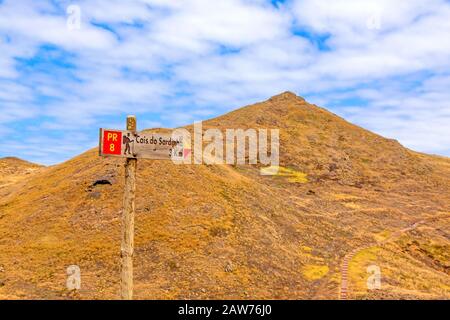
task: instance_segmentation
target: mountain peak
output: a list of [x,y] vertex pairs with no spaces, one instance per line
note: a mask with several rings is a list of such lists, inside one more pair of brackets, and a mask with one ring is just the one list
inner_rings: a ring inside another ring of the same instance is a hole
[[0,159],[0,187],[7,185],[14,182],[14,183],[19,181],[26,176],[32,174],[30,173],[38,172],[42,166],[37,164],[32,163],[22,159],[15,157],[5,157]]
[[290,91],[286,91],[284,92],[283,92],[270,98],[269,101],[273,101],[288,100],[296,100],[305,101],[305,99],[301,97]]
[[13,164],[25,166],[35,167],[39,167],[41,165],[36,164],[20,158],[12,156],[7,156],[5,157],[0,158],[0,164],[5,164],[3,165],[10,164],[8,165]]
[[[170,161],[140,160],[137,168],[138,190],[136,197],[136,291],[141,299],[218,299],[245,298],[242,287],[253,297],[259,299],[336,299],[342,272],[339,267],[350,253],[377,246],[377,252],[363,257],[355,270],[353,299],[390,298],[448,298],[450,293],[432,284],[449,282],[446,268],[448,240],[439,230],[445,230],[450,200],[450,160],[431,157],[410,151],[395,143],[345,121],[322,108],[316,108],[291,92],[284,92],[266,101],[255,103],[203,123],[203,129],[279,129],[280,163],[267,175],[262,176],[259,165],[175,165]],[[80,265],[88,274],[89,289],[76,293],[83,299],[118,299],[117,265],[121,226],[117,215],[121,211],[125,172],[122,158],[100,158],[95,148],[65,163],[29,172],[16,170],[10,165],[2,173],[0,160],[0,261],[4,273],[0,273],[0,298],[60,299],[73,297],[61,288],[61,279],[69,263]],[[386,269],[392,270],[392,285],[377,293],[366,291],[365,278],[367,265],[374,262],[373,257]],[[420,221],[427,221],[427,227],[409,232]],[[226,142],[213,153],[226,150]],[[106,176],[110,184],[97,184]],[[393,241],[387,248],[379,244]],[[414,274],[424,274],[418,281]],[[423,287],[430,290],[425,297]]]

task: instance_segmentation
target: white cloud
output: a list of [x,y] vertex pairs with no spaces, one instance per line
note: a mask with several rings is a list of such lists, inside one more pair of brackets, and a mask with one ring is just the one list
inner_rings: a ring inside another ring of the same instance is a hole
[[[176,126],[219,114],[241,105],[254,102],[288,89],[306,96],[357,123],[384,135],[398,139],[409,147],[424,151],[450,155],[448,117],[450,109],[448,91],[450,68],[450,4],[442,0],[421,1],[417,0],[338,0],[334,1],[294,0],[274,6],[269,1],[259,0],[208,1],[204,0],[108,0],[81,0],[76,3],[81,9],[81,29],[70,31],[66,25],[66,8],[72,1],[19,1],[5,0],[0,5],[0,121],[5,131],[27,119],[36,120],[33,126],[57,133],[63,130],[71,132],[112,123],[122,124],[118,118],[128,113],[138,113],[144,126]],[[94,141],[96,137],[84,137],[78,146],[55,149],[64,159],[72,156]],[[53,55],[40,49],[45,43],[58,49]],[[351,99],[359,99],[361,105],[342,108]],[[59,65],[64,59],[70,66]],[[37,59],[27,65],[26,59]]]
[[42,13],[42,2],[38,1],[11,1],[6,0],[0,7],[0,16],[3,16],[0,20],[0,30],[7,33],[10,37],[17,37],[35,43],[49,43],[60,46],[65,49],[72,50],[98,49],[107,50],[113,47],[115,39],[111,34],[104,30],[96,28],[89,24],[83,24],[82,30],[69,30],[66,23],[68,18],[64,15],[59,15]]

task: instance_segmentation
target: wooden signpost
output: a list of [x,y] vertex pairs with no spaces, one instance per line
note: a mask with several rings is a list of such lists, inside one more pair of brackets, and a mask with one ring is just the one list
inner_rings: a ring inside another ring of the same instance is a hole
[[125,300],[131,300],[133,297],[133,267],[134,233],[135,198],[136,182],[136,167],[138,158],[153,159],[179,160],[183,159],[185,155],[189,153],[189,150],[184,148],[183,140],[183,136],[173,137],[169,134],[163,134],[141,133],[137,132],[136,116],[127,116],[126,130],[100,129],[99,156],[113,156],[126,158],[125,165],[125,186],[123,202],[122,225],[121,258],[121,298]]
[[183,147],[183,137],[181,136],[174,138],[169,134],[138,133],[136,130],[130,130],[128,126],[126,130],[122,130],[100,129],[100,145],[99,152],[101,156],[114,156],[130,158],[163,159],[183,159],[185,150]]

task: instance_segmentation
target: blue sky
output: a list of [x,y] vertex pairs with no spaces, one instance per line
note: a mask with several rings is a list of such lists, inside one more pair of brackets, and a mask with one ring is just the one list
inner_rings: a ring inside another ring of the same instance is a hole
[[[344,117],[348,120],[387,137],[396,139],[413,150],[450,156],[450,2],[442,0],[419,1],[413,0],[338,0],[334,1],[302,0],[273,1],[253,0],[228,0],[218,1],[196,0],[100,0],[60,1],[2,0],[0,4],[0,133],[3,138],[0,144],[0,156],[16,156],[39,163],[52,164],[66,160],[96,145],[99,127],[123,128],[126,114],[137,114],[139,128],[160,127],[174,127],[209,118],[250,103],[261,101],[281,92],[289,90]],[[79,20],[73,10],[79,8]]]

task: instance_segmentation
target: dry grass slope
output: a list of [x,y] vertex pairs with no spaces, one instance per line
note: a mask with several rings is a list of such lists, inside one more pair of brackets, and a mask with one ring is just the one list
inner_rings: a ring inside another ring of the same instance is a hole
[[[448,158],[425,155],[408,150],[395,141],[377,135],[351,124],[331,113],[287,92],[260,103],[245,107],[204,123],[204,128],[280,128],[282,173],[277,176],[260,176],[258,166],[206,166],[190,165],[178,166],[166,161],[139,161],[136,225],[135,274],[135,296],[139,299],[213,298],[300,299],[338,298],[341,259],[352,249],[379,241],[419,220],[440,217],[380,247],[358,256],[350,264],[350,277],[353,282],[350,298],[450,298],[449,264],[450,162]],[[98,158],[96,150],[91,150],[62,164],[39,169],[0,188],[0,298],[9,299],[31,298],[71,298],[65,287],[67,265],[78,264],[82,272],[82,288],[77,298],[118,298],[120,223],[123,180],[123,160]],[[375,262],[382,268],[383,290],[368,292],[364,285],[367,265]],[[20,160],[16,160],[1,170],[9,170]],[[100,180],[108,180],[111,184],[94,184]]]

